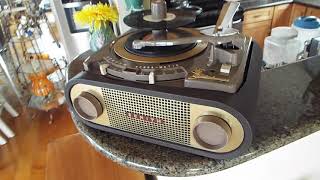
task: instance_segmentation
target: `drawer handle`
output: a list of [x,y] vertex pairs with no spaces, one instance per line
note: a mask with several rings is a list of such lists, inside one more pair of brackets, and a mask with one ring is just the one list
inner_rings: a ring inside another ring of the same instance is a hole
[[257,15],[253,16],[253,18],[258,18],[262,16],[260,15]]

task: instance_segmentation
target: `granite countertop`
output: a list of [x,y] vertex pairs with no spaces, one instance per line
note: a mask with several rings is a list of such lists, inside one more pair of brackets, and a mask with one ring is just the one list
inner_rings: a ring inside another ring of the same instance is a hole
[[245,0],[241,1],[241,7],[245,10],[257,9],[260,8],[273,6],[283,4],[292,3],[292,2],[301,4],[318,8],[320,8],[320,0]]
[[303,4],[308,6],[312,6],[318,8],[320,8],[320,0],[292,0],[296,3]]
[[[80,132],[94,147],[108,158],[127,167],[138,170],[146,174],[166,176],[194,176],[212,173],[226,169],[250,160],[281,147],[315,132],[320,130],[320,77],[318,72],[320,72],[320,63],[316,59],[289,65],[284,67],[266,71],[262,73],[258,106],[255,121],[256,133],[254,141],[249,151],[240,157],[228,160],[215,160],[202,157],[148,143],[93,129],[87,126],[73,118],[77,128]],[[81,68],[82,61],[75,60],[73,63],[77,63]],[[75,73],[69,71],[68,78],[72,77]]]

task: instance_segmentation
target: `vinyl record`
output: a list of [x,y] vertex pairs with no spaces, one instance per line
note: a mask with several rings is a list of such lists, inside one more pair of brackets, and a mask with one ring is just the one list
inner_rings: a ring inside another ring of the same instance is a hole
[[196,17],[196,13],[192,11],[188,11],[176,9],[171,9],[173,10],[168,10],[166,19],[159,22],[156,22],[152,20],[151,16],[151,12],[150,10],[146,10],[132,13],[124,18],[124,23],[129,26],[136,29],[152,29],[156,30],[165,29],[172,29],[187,25],[187,24],[192,23],[195,21]]

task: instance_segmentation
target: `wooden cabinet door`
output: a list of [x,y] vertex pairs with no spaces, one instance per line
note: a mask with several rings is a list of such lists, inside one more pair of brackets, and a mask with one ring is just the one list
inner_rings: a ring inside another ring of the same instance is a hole
[[274,11],[272,24],[272,28],[282,26],[289,26],[290,22],[290,17],[292,8],[292,4],[283,4],[285,5],[280,5],[275,7]]
[[253,37],[253,38],[259,45],[262,49],[264,46],[264,39],[268,36],[270,35],[271,26],[272,24],[272,20],[267,20],[269,21],[263,21],[254,23],[246,24],[243,25],[243,32],[245,35]]
[[290,25],[293,24],[294,20],[299,17],[301,16],[305,16],[307,8],[306,6],[298,4],[293,4],[292,7],[291,15],[290,17],[290,21],[289,23]]
[[320,18],[320,8],[318,8],[308,7],[306,12],[306,16],[315,16]]
[[267,7],[269,8],[264,8],[253,10],[246,11],[244,14],[244,20],[243,24],[255,23],[258,22],[262,21],[271,20],[273,16],[274,8],[275,7]]

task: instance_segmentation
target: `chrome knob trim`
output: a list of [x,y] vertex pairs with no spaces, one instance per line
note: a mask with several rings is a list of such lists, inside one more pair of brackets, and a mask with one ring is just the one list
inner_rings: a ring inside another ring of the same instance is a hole
[[103,112],[103,108],[100,102],[95,96],[88,92],[82,92],[81,94],[74,99],[73,104],[75,110],[79,116],[86,120],[90,121],[94,120],[100,116]]
[[210,115],[204,115],[197,118],[197,122],[193,130],[193,133],[194,137],[198,144],[205,148],[213,150],[216,150],[225,147],[228,143],[231,136],[231,129],[227,122],[220,118],[216,116]]

